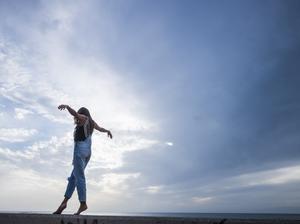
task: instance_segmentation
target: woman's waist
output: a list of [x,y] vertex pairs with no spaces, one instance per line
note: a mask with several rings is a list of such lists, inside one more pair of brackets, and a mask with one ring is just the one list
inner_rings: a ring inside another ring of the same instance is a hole
[[90,148],[92,143],[91,138],[92,137],[87,137],[85,140],[81,141],[74,141],[75,148],[76,147],[86,147],[84,148],[88,147]]

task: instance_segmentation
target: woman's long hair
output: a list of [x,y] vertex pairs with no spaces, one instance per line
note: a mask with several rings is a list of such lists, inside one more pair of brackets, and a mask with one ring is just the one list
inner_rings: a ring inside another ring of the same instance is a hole
[[92,118],[88,109],[84,107],[81,107],[77,112],[77,113],[87,116],[89,119],[89,126],[88,124],[89,128],[89,134],[92,134],[93,132],[94,126],[94,122]]

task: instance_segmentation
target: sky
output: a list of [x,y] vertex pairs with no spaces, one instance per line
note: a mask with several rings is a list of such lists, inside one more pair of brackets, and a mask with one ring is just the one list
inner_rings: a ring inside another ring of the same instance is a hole
[[[73,119],[68,113],[57,109],[58,104],[67,104],[76,110],[83,106],[89,109],[94,120],[101,126],[110,130],[114,137],[111,141],[104,133],[93,133],[92,157],[86,169],[88,212],[193,212],[300,213],[300,93],[300,63],[300,2],[296,0],[249,0],[189,1],[169,0],[156,1],[144,0],[31,1],[1,0],[0,5],[0,202],[0,211],[54,211],[62,200],[72,168],[73,142]],[[77,193],[75,191],[66,212],[74,212],[78,205]]]

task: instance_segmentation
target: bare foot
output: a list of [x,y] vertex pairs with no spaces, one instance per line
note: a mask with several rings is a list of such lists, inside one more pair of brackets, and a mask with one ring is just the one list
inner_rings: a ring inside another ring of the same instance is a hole
[[61,214],[63,210],[67,207],[67,203],[62,203],[59,207],[55,212],[52,213],[54,214]]
[[73,214],[76,215],[80,215],[80,213],[86,210],[88,209],[86,208],[88,208],[86,204],[81,204],[77,212]]

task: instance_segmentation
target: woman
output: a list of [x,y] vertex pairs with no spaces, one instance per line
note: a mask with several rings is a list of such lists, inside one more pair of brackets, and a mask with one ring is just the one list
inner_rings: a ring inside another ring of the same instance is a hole
[[108,137],[112,138],[112,135],[110,131],[98,126],[98,125],[92,118],[88,110],[84,107],[80,108],[77,112],[73,109],[67,105],[61,105],[57,108],[61,110],[67,109],[69,113],[73,116],[76,126],[74,132],[74,144],[73,165],[73,169],[71,174],[68,179],[68,183],[64,197],[64,199],[58,208],[53,214],[61,214],[63,210],[67,207],[67,202],[71,197],[76,187],[80,204],[79,210],[74,215],[78,215],[84,211],[88,208],[86,202],[86,182],[85,177],[84,170],[91,156],[91,137],[94,129],[98,130],[98,131],[107,133]]

